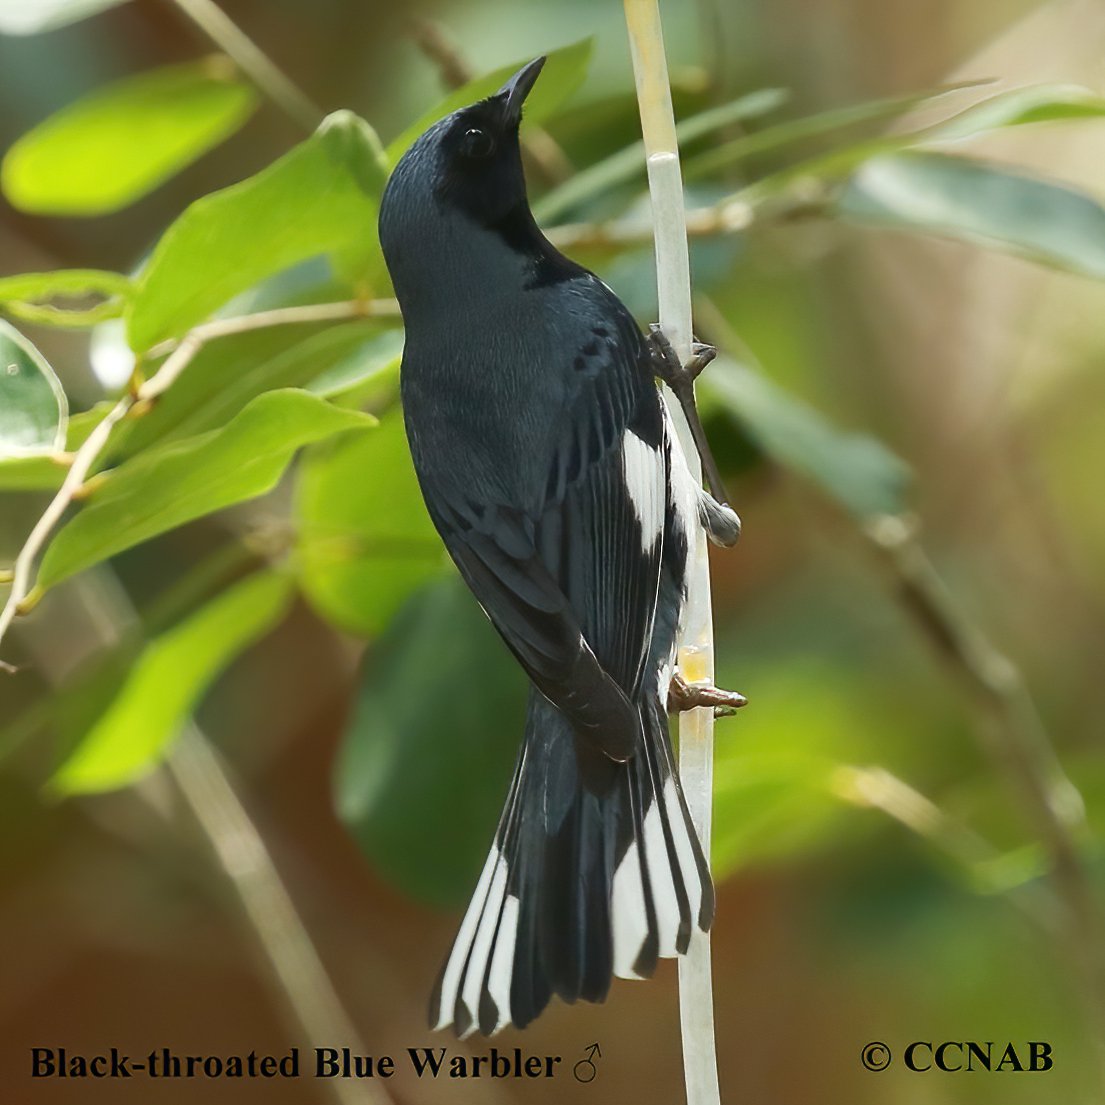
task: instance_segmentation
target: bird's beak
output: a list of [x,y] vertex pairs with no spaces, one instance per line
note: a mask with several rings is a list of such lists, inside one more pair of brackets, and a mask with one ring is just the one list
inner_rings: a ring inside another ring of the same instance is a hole
[[516,124],[521,117],[523,103],[534,85],[547,58],[542,56],[527,64],[508,80],[495,96],[503,98],[507,119]]

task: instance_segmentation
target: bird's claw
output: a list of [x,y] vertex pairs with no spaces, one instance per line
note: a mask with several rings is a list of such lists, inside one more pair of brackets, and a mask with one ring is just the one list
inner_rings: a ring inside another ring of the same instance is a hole
[[715,718],[733,715],[740,708],[747,704],[747,698],[738,692],[726,690],[709,684],[689,684],[678,671],[673,673],[669,686],[667,706],[669,713],[678,713],[701,707],[712,707]]
[[690,359],[685,363],[681,362],[659,324],[654,323],[649,326],[648,344],[655,374],[667,384],[678,400],[688,423],[710,491],[719,504],[728,504],[728,495],[709,447],[697,410],[694,393],[694,382],[704,369],[718,354],[715,347],[699,342],[692,342]]
[[653,322],[649,327],[649,340],[652,350],[657,375],[674,390],[679,390],[694,382],[708,364],[717,357],[717,348],[711,345],[695,341],[691,345],[691,356],[687,362],[681,362],[659,324]]

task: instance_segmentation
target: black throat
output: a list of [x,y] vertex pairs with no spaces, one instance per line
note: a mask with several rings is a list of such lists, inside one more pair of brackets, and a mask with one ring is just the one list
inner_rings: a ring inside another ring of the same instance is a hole
[[526,285],[527,289],[549,286],[584,274],[586,270],[559,252],[541,232],[524,197],[498,219],[488,225],[488,229],[497,234],[511,251],[523,257],[532,275]]

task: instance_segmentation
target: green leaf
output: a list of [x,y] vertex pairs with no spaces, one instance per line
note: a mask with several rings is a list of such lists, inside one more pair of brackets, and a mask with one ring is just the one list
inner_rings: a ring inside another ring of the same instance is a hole
[[311,137],[255,176],[195,201],[163,235],[139,280],[138,288],[127,314],[129,342],[141,352],[168,338],[178,336],[233,297],[264,278],[312,256],[378,247],[376,217],[384,176],[370,127],[348,111],[332,113]]
[[1074,85],[1045,84],[1019,88],[998,94],[968,108],[956,115],[916,134],[928,140],[955,140],[998,129],[1034,123],[1105,117],[1105,99],[1089,89]]
[[291,577],[275,571],[253,575],[233,586],[181,623],[150,642],[138,657],[129,676],[115,698],[53,778],[50,787],[65,794],[99,792],[123,787],[150,771],[160,761],[210,684],[241,652],[267,633],[284,615],[294,592]]
[[[118,273],[96,270],[61,270],[52,272],[24,274],[0,278],[0,307],[10,315],[42,325],[64,327],[86,327],[121,315],[132,288],[130,279]],[[84,299],[90,297],[102,297],[102,301],[89,307],[69,307],[50,300]]]
[[19,301],[37,302],[58,297],[92,294],[104,296],[128,296],[133,288],[129,277],[119,273],[101,270],[74,269],[53,271],[41,273],[26,273],[0,278],[0,302]]
[[[58,490],[68,471],[68,464],[53,452],[37,455],[0,457],[0,491]],[[71,415],[67,421],[65,451],[71,453],[79,447],[112,406],[111,402],[104,401],[90,410]]]
[[37,456],[8,456],[0,457],[0,491],[54,491],[59,489],[69,468],[65,463],[46,455]]
[[907,152],[868,160],[849,181],[836,201],[835,211],[840,216],[872,224],[946,236],[1006,251],[1039,263],[1100,279],[1105,278],[1105,208],[1090,196],[1066,186],[1001,166],[934,153]]
[[360,696],[339,754],[335,782],[338,814],[383,875],[412,896],[441,905],[459,904],[470,894],[490,845],[509,781],[511,767],[523,732],[527,683],[478,606],[455,577],[420,591],[404,608],[364,664]]
[[389,405],[397,390],[403,343],[403,333],[399,330],[388,330],[350,349],[324,368],[306,387],[313,393],[345,406],[373,406],[378,409]]
[[[638,141],[581,171],[543,197],[535,206],[535,215],[541,221],[554,221],[592,197],[643,175],[647,166],[643,142]],[[732,123],[760,116],[773,110],[787,100],[786,90],[769,88],[752,92],[728,103],[714,107],[681,121],[676,128],[680,145],[684,146]]]
[[741,738],[718,743],[714,787],[714,824],[711,855],[715,876],[719,880],[754,863],[775,862],[822,849],[850,824],[849,810],[834,795],[830,786],[839,761],[861,753],[871,739],[848,683],[849,673],[799,660],[788,668],[758,671],[748,689],[757,708],[741,720]]
[[267,492],[275,485],[297,448],[343,430],[372,424],[371,416],[336,408],[309,394],[291,389],[266,393],[253,401],[231,422],[219,430],[150,449],[97,478],[102,481],[80,510],[57,534],[44,555],[37,583],[46,589],[69,576],[133,546],[194,519]]
[[[890,120],[919,105],[977,85],[984,82],[972,81],[942,86],[905,95],[882,98],[857,104],[850,104],[775,124],[742,136],[688,159],[686,165],[687,179],[695,179],[749,157],[770,152],[864,124]],[[903,136],[893,136],[888,141],[901,142]]]
[[83,19],[120,4],[126,0],[0,0],[0,34],[27,35],[49,30]]
[[770,458],[810,479],[861,520],[885,513],[900,513],[906,509],[905,493],[910,481],[909,467],[880,443],[867,436],[842,433],[811,408],[778,387],[760,373],[720,356],[701,379],[702,392],[715,398]]
[[255,109],[258,98],[252,87],[241,80],[229,59],[218,56],[156,70],[115,82],[60,110],[19,139],[7,152],[0,167],[0,183],[11,205],[29,213],[60,215],[97,215],[116,211],[141,198],[237,130]]
[[[863,164],[872,160],[932,143],[964,139],[998,129],[1038,122],[1101,117],[1105,110],[1105,101],[1087,90],[1067,85],[1042,85],[1012,90],[984,100],[948,118],[916,130],[872,137],[807,158],[765,176],[743,190],[739,198],[749,203],[782,192],[794,182],[814,179],[831,184],[843,181]],[[735,157],[759,151],[761,142],[769,140],[780,128],[769,129],[730,144]],[[722,156],[725,148],[705,154],[693,167],[708,169],[715,166],[708,159]],[[815,122],[819,117],[815,116],[783,125],[800,133],[806,124]],[[840,109],[842,114],[862,111],[867,104],[851,109]],[[967,84],[945,88],[939,94],[971,86]]]
[[0,320],[0,457],[13,457],[56,452],[64,444],[68,411],[65,393],[51,367],[31,342],[6,322]]
[[[554,113],[581,85],[588,69],[593,49],[593,40],[588,38],[549,52],[540,77],[526,101],[524,113],[525,122],[539,123]],[[501,67],[454,90],[407,128],[387,146],[387,158],[392,166],[423,132],[439,120],[459,109],[495,93],[510,77],[533,58],[528,57],[515,63]]]
[[425,511],[404,436],[401,413],[395,409],[384,416],[373,434],[351,435],[311,450],[304,460],[297,487],[295,510],[298,532],[297,556],[300,566],[300,586],[310,603],[333,623],[353,633],[374,637],[385,627],[396,610],[415,589],[445,567],[442,545]]
[[273,327],[226,337],[205,347],[189,365],[187,370],[144,417],[123,426],[113,445],[113,456],[130,456],[160,442],[165,442],[205,432],[225,424],[262,392],[289,387],[306,387],[314,378],[336,364],[356,360],[380,329],[381,323],[374,320],[359,320],[346,323],[303,327]]

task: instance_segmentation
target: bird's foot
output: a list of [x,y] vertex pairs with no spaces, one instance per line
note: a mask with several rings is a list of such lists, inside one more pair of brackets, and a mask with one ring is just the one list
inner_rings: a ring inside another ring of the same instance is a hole
[[734,546],[740,537],[741,529],[741,521],[736,512],[728,505],[717,501],[704,489],[699,489],[698,513],[700,522],[712,543],[725,548]]
[[686,363],[681,362],[659,324],[654,323],[649,326],[649,340],[657,375],[677,393],[690,387],[708,364],[716,358],[717,350],[713,346],[697,342],[692,342],[690,359]]
[[669,684],[667,709],[669,713],[678,713],[701,707],[712,707],[715,717],[731,716],[741,707],[747,704],[747,698],[738,692],[726,690],[707,684],[689,684],[677,670],[672,676]]
[[[714,498],[720,506],[728,503],[728,496],[715,461],[710,450],[697,410],[694,393],[694,381],[716,356],[716,348],[700,343],[692,343],[690,360],[682,363],[659,325],[652,323],[647,341],[655,374],[667,384],[679,402],[691,432],[707,483]],[[733,544],[735,536],[729,540],[721,539],[720,544]],[[708,531],[716,538],[712,528],[707,524]],[[725,529],[733,529],[731,523]]]

